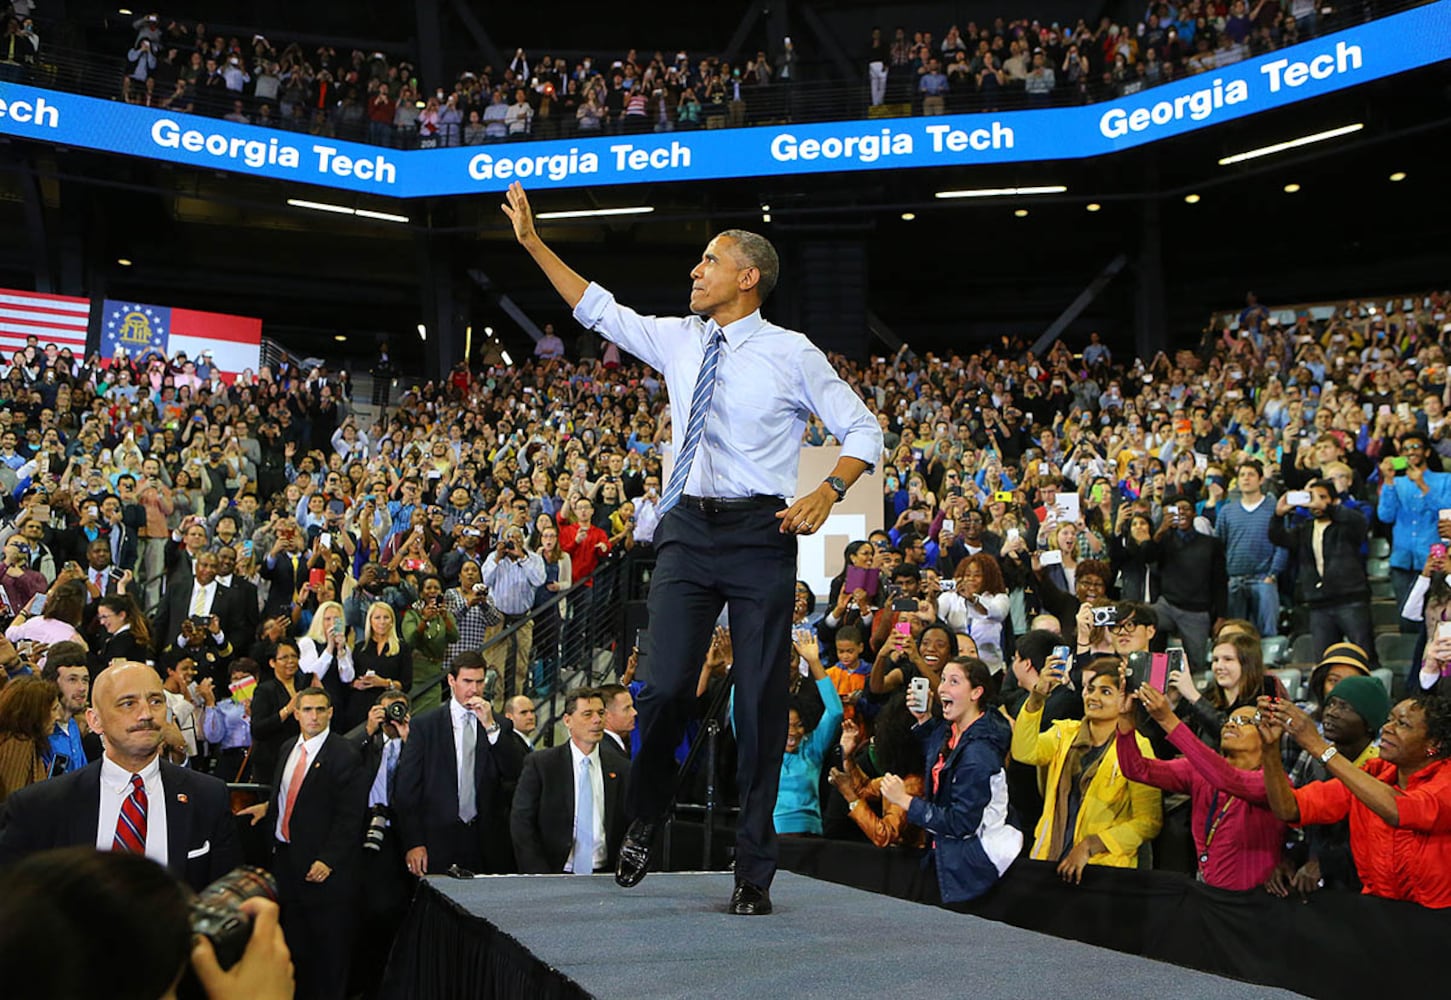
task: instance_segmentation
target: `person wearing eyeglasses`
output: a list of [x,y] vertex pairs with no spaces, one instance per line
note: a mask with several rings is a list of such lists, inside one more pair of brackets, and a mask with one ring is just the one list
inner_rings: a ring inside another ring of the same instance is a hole
[[[1169,792],[1189,794],[1191,801],[1190,827],[1194,840],[1198,879],[1217,888],[1239,891],[1259,887],[1272,875],[1284,849],[1285,825],[1268,807],[1262,761],[1264,750],[1255,723],[1257,708],[1252,703],[1236,707],[1225,717],[1218,736],[1219,754],[1208,748],[1187,725],[1181,724],[1165,694],[1148,684],[1141,685],[1132,700],[1126,699],[1118,720],[1117,737],[1118,762],[1126,779]],[[1170,742],[1185,755],[1171,760],[1146,759],[1139,751],[1134,700],[1163,728]]]

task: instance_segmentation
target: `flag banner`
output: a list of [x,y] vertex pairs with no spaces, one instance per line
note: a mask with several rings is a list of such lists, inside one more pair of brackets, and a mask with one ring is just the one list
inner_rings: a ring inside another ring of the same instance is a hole
[[29,336],[35,336],[38,349],[43,350],[47,344],[53,343],[59,348],[69,348],[78,360],[84,360],[91,305],[88,299],[0,288],[0,352],[7,361],[14,352],[25,347]]
[[109,362],[122,349],[133,359],[155,350],[171,359],[183,352],[193,362],[208,351],[214,366],[225,374],[234,375],[248,369],[255,372],[260,364],[262,323],[260,319],[125,301],[105,300],[101,328],[100,352],[103,362]]

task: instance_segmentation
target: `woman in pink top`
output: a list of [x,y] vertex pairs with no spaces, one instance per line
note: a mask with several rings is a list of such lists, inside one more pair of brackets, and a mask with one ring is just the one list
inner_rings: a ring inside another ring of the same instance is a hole
[[1261,765],[1262,746],[1254,721],[1256,710],[1252,704],[1234,709],[1225,720],[1220,736],[1220,753],[1210,750],[1177,718],[1165,695],[1147,684],[1138,689],[1138,698],[1184,756],[1170,760],[1144,759],[1138,750],[1132,711],[1119,716],[1117,740],[1118,761],[1125,778],[1171,792],[1182,792],[1191,795],[1191,824],[1199,865],[1198,877],[1207,884],[1227,890],[1249,890],[1263,885],[1281,858],[1286,826],[1269,811]]

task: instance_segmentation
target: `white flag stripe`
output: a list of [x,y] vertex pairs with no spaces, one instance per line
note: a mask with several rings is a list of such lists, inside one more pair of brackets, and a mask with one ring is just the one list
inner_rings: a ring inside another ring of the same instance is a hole
[[0,319],[0,333],[16,335],[23,341],[26,336],[35,335],[42,347],[48,342],[74,347],[84,347],[86,342],[85,329],[81,327],[80,331],[59,330],[55,328]]
[[0,319],[14,319],[32,321],[48,324],[61,328],[85,330],[88,326],[89,316],[81,314],[57,313],[39,309],[34,310],[12,307],[0,307]]
[[89,316],[91,304],[88,300],[78,300],[41,296],[34,296],[8,291],[0,292],[0,305],[16,305],[50,309]]

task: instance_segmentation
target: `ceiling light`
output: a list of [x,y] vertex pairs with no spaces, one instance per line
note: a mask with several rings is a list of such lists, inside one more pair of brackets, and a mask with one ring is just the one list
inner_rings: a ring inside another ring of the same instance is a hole
[[421,339],[426,341],[427,333],[425,324],[420,323],[417,326],[418,333]]
[[1330,130],[1313,134],[1255,149],[1223,158],[1217,162],[1221,167],[1311,144],[1335,138],[1364,129],[1364,123],[1356,123]]
[[342,334],[334,335],[334,340],[338,342],[345,342],[348,338]]
[[937,192],[934,197],[942,199],[993,197],[1007,197],[1031,195],[1060,194],[1067,191],[1066,186],[1055,185],[1049,186],[970,189]]
[[409,223],[409,217],[390,213],[380,212],[362,209],[357,209],[354,214],[358,217],[400,223]]
[[132,266],[132,260],[127,258],[118,258],[116,262],[119,266],[126,267]]
[[1390,182],[1399,182],[1404,180],[1408,175],[1402,171],[1398,171],[1391,174],[1389,178]]
[[1021,218],[1025,217],[1029,214],[1027,209],[1017,209],[1014,213],[1015,217]]
[[1293,194],[1299,192],[1301,188],[1300,184],[1292,182],[1285,185],[1283,189],[1285,193]]
[[915,213],[911,212],[905,212],[901,214],[901,219],[904,221],[913,221],[916,217]]
[[1183,198],[1186,203],[1191,205],[1199,203],[1201,196],[1196,193],[1192,193]]
[[333,213],[350,215],[354,214],[354,209],[350,207],[341,205],[289,198],[286,203],[290,206]]
[[484,330],[485,334],[491,337],[493,336],[494,332],[493,328],[490,326],[485,326]]
[[513,362],[508,350],[501,351],[501,358],[507,366],[512,366]]
[[1102,206],[1098,203],[1088,203],[1086,206],[1086,210],[1090,212],[1096,212],[1100,211]]
[[116,12],[122,16],[132,16],[133,12],[132,10],[125,8],[121,8]]
[[654,211],[653,206],[640,206],[636,207],[584,210],[548,212],[536,213],[536,218],[543,219],[560,219],[647,214]]
[[772,220],[772,216],[768,213],[762,214],[762,223],[770,223]]
[[762,212],[766,213],[770,211],[770,205],[766,203],[762,203],[760,206]]

